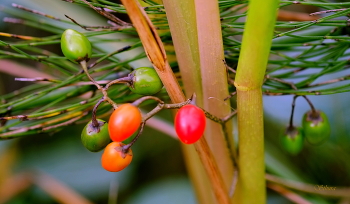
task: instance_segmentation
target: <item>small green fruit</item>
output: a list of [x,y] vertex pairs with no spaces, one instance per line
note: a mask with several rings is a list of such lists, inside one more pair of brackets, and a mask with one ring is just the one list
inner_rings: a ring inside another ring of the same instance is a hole
[[131,82],[129,87],[132,92],[142,95],[152,95],[157,93],[162,89],[163,85],[157,73],[153,68],[147,67],[142,67],[135,69],[129,76],[133,77],[132,78],[132,82]]
[[80,62],[84,60],[87,62],[91,57],[92,53],[91,44],[89,40],[82,34],[79,32],[72,29],[66,29],[62,35],[61,40],[61,48],[63,53],[65,57],[74,62]]
[[305,136],[307,140],[310,144],[318,145],[324,142],[329,138],[330,134],[330,125],[327,117],[324,112],[318,110],[314,112],[311,110],[304,114],[302,122],[302,128],[303,126]]
[[289,154],[294,155],[298,154],[302,149],[303,147],[304,139],[303,132],[301,128],[292,127],[288,127],[281,138],[281,142],[283,147]]
[[111,141],[109,135],[108,129],[108,125],[105,121],[98,119],[97,120],[97,121],[99,125],[98,127],[94,127],[91,120],[84,128],[81,135],[81,139],[83,144],[89,151],[93,152],[97,152],[105,148]]

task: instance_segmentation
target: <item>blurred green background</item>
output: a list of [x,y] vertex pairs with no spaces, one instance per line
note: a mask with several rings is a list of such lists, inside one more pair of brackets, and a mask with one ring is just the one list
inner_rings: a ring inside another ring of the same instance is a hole
[[[134,157],[131,165],[121,172],[115,173],[106,172],[100,165],[100,157],[103,152],[91,153],[83,147],[80,141],[80,134],[85,124],[81,124],[68,127],[59,132],[50,134],[40,134],[7,141],[0,141],[0,170],[0,180],[24,172],[37,172],[50,176],[94,203],[117,203],[112,199],[117,196],[118,204],[179,204],[189,204],[196,203],[194,192],[187,174],[179,142],[175,139],[149,127],[146,128],[143,135],[133,148]],[[317,109],[321,109],[328,115],[332,129],[331,138],[325,143],[318,146],[306,145],[300,155],[290,156],[282,150],[279,140],[279,136],[288,123],[291,108],[292,96],[264,96],[266,124],[265,130],[266,140],[266,166],[267,172],[289,179],[318,185],[337,186],[350,186],[350,123],[349,92],[334,95],[309,97]],[[0,4],[0,19],[10,15],[1,12],[1,7],[10,7],[12,2],[59,17],[64,18],[63,13],[77,19],[83,24],[96,25],[105,24],[105,20],[91,10],[57,0],[2,0]],[[36,185],[33,185],[4,203],[10,204],[31,203],[59,203],[54,198]],[[45,36],[46,32],[17,25],[8,24],[0,22],[0,32],[6,32],[24,35]],[[0,72],[0,95],[13,91],[29,83],[13,81],[16,76]],[[309,108],[308,104],[300,97],[297,101],[295,116],[295,124],[300,126],[302,116]],[[268,203],[290,203],[288,200],[273,191],[268,190]],[[328,199],[312,195],[300,194],[316,203],[338,203],[339,199]],[[106,52],[110,52],[120,47],[122,42],[100,45]],[[162,111],[158,116],[172,124],[171,111]],[[131,66],[135,67],[150,65],[146,59],[132,62]],[[32,66],[39,64],[26,60],[18,62]],[[58,46],[50,48],[56,53],[60,53]],[[121,59],[125,58],[126,53],[117,56]],[[345,73],[339,73],[344,75],[349,74],[349,70]],[[52,20],[52,23],[60,23]]]

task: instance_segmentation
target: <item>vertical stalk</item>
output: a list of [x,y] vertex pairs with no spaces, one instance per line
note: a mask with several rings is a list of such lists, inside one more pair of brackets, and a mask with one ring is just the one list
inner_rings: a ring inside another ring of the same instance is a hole
[[235,82],[237,90],[238,126],[239,138],[239,170],[238,190],[237,194],[239,203],[243,204],[258,203],[266,203],[266,187],[264,175],[265,171],[264,162],[264,147],[262,91],[261,89],[269,55],[278,6],[278,0],[268,0],[266,1],[252,0],[249,3],[249,8],[243,38]]
[[[231,110],[230,103],[226,103],[223,99],[229,95],[227,79],[227,73],[224,61],[224,53],[221,28],[220,13],[218,3],[218,1],[208,0],[194,0],[197,23],[199,54],[199,59],[201,72],[203,99],[203,108],[215,116],[222,118],[230,114]],[[217,162],[221,173],[226,185],[227,189],[229,189],[232,183],[233,171],[233,163],[231,155],[234,155],[234,151],[230,152],[228,146],[234,147],[233,143],[229,145],[227,143],[234,141],[232,140],[226,141],[221,125],[210,120],[207,120],[207,126],[205,136]],[[232,128],[230,121],[226,125],[227,131],[232,138]]]
[[[199,55],[198,54],[199,50],[198,45],[197,36],[195,9],[193,0],[188,1],[186,0],[163,0],[164,7],[165,7],[174,46],[178,63],[181,71],[182,79],[185,91],[186,97],[190,97],[195,92],[197,96],[197,105],[202,106],[202,87],[200,73]],[[212,191],[209,180],[198,156],[195,150],[194,146],[182,145],[186,166],[194,188],[198,202],[202,204],[212,204],[216,202],[211,192]]]
[[[163,0],[167,16],[177,58],[187,96],[189,96],[193,93],[197,93],[197,104],[218,117],[223,117],[229,114],[231,110],[229,104],[224,104],[223,100],[228,94],[225,66],[223,62],[224,58],[219,9],[217,1],[207,0],[203,1],[191,0]],[[229,151],[227,147],[226,141],[220,125],[208,120],[205,135],[208,144],[217,164],[223,187],[221,193],[228,195],[228,190],[232,184],[233,172],[233,167]],[[208,185],[204,186],[203,184],[208,183],[203,171],[197,171],[202,168],[198,166],[197,157],[193,155],[193,151],[185,147],[186,160],[189,167],[189,172],[196,188],[198,198],[201,203],[217,203],[212,197],[211,191],[216,193],[217,187]],[[231,126],[227,125],[228,132],[231,133]],[[195,143],[197,151],[200,144]],[[197,143],[202,143],[205,141],[200,141]],[[226,200],[226,203],[231,201]],[[199,151],[199,154],[203,153]]]

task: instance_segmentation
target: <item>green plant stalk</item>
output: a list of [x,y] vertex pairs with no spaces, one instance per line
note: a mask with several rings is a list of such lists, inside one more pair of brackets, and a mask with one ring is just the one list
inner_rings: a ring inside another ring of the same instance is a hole
[[268,60],[276,17],[278,8],[278,0],[258,1],[260,0],[250,0],[249,7],[238,65],[235,81],[235,85],[237,89],[238,131],[239,133],[239,175],[237,193],[238,198],[240,204],[260,203],[266,203],[266,187],[264,175],[265,174],[264,157],[263,109],[262,98],[262,86]]
[[[186,96],[188,99],[192,93],[196,93],[197,97],[197,105],[202,106],[202,94],[201,83],[200,72],[200,68],[198,52],[197,32],[195,28],[196,22],[194,3],[194,1],[180,0],[163,0],[164,7],[165,7],[173,42],[175,48],[177,60],[181,71],[182,79]],[[215,203],[214,197],[212,196],[210,184],[209,180],[198,156],[193,145],[182,145],[182,147],[184,154],[186,165],[194,187],[198,203],[205,204],[210,204]]]
[[174,46],[175,46],[176,55],[177,59],[181,72],[182,79],[185,90],[186,98],[190,97],[195,92],[198,99],[197,105],[202,106],[202,101],[203,95],[202,91],[201,74],[199,56],[199,47],[197,38],[198,38],[197,30],[195,26],[196,25],[195,6],[194,1],[183,1],[163,0],[164,6],[167,11],[167,16]]
[[[197,30],[198,34],[199,58],[201,74],[203,98],[202,99],[204,109],[217,117],[222,118],[230,114],[231,112],[231,107],[229,102],[224,102],[224,99],[229,95],[227,77],[227,71],[224,62],[224,52],[221,28],[219,5],[219,1],[207,0],[194,0],[195,4]],[[234,168],[232,158],[235,154],[235,150],[230,151],[228,147],[234,147],[233,140],[229,140],[234,137],[230,134],[228,139],[226,140],[220,124],[208,120],[205,136],[212,151],[219,167],[222,177],[225,182],[227,190],[231,187]],[[226,125],[226,132],[228,133],[232,133],[232,123],[229,121]]]
[[[229,115],[231,110],[229,105],[225,105],[223,99],[228,96],[225,66],[223,62],[224,58],[223,52],[220,16],[217,1],[205,1],[207,2],[180,0],[165,0],[163,1],[166,12],[178,62],[187,97],[196,92],[197,98],[197,105],[207,110],[211,113],[219,117],[223,117]],[[225,138],[220,125],[208,120],[205,137],[217,164],[223,181],[223,190],[227,197],[229,188],[232,183],[233,171],[233,167],[231,159],[231,154],[228,149]],[[216,203],[212,196],[211,191],[216,190],[208,184],[207,177],[201,168],[193,148],[185,146],[184,149],[186,160],[193,183],[195,187],[199,203]],[[230,132],[230,126],[227,126],[228,130]]]

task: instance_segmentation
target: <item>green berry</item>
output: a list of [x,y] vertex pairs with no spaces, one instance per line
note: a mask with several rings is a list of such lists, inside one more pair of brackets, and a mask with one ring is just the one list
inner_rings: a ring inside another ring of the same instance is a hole
[[315,145],[320,144],[326,141],[330,136],[331,131],[330,129],[330,125],[327,117],[324,112],[318,110],[313,112],[312,110],[311,110],[304,114],[302,122],[302,128],[303,126],[305,136],[308,142]]
[[91,120],[83,129],[81,136],[81,139],[83,144],[89,151],[93,152],[97,152],[105,148],[111,141],[109,135],[108,129],[108,125],[105,121],[98,119],[97,118],[98,126],[94,127]]
[[303,132],[301,128],[292,127],[288,127],[281,138],[281,142],[283,147],[288,153],[292,155],[296,155],[302,150],[304,141]]
[[157,93],[162,89],[163,85],[155,69],[147,67],[141,67],[136,69],[128,76],[131,76],[132,80],[129,87],[132,92],[142,95],[153,95]]
[[80,62],[84,60],[87,62],[91,57],[92,53],[91,44],[87,37],[82,34],[79,32],[72,29],[66,29],[62,35],[61,40],[61,48],[63,53],[65,57],[74,62]]

